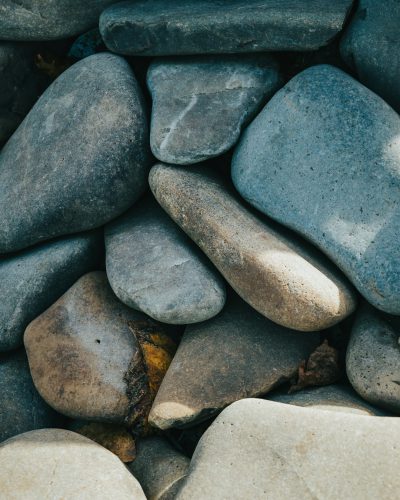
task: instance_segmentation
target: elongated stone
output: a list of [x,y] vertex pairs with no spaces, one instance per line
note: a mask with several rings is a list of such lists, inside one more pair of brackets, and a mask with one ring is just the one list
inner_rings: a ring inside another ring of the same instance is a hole
[[273,321],[289,328],[306,331],[314,331],[328,327],[340,321],[355,309],[355,295],[347,281],[321,254],[282,229],[266,221],[262,221],[241,205],[217,177],[206,173],[204,168],[188,169],[158,164],[151,169],[149,180],[152,191],[161,205],[184,231],[198,244],[240,296],[259,312]]
[[352,0],[334,0],[322,2],[318,0],[298,0],[294,2],[283,2],[279,0],[232,0],[228,3],[209,0],[140,0],[120,3],[105,10],[100,19],[100,29],[107,46],[111,51],[123,54],[148,55],[171,55],[209,53],[232,53],[262,51],[293,50],[303,51],[316,49],[327,44],[342,28],[348,12],[352,4]]

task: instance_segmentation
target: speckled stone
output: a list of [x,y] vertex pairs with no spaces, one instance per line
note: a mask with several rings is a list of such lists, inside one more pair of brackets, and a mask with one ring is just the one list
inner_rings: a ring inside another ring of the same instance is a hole
[[150,186],[157,200],[181,228],[197,243],[239,295],[255,309],[271,320],[289,328],[307,331],[314,331],[326,328],[340,321],[355,309],[355,297],[352,289],[345,278],[333,267],[327,259],[291,234],[273,224],[256,217],[237,200],[222,181],[203,167],[181,168],[168,165],[158,164],[151,169],[149,180]]
[[58,429],[44,429],[19,435],[7,441],[0,446],[0,475],[1,493],[3,497],[11,500],[24,499],[46,499],[107,500],[111,499],[120,500],[147,500],[138,482],[115,455],[93,441],[70,431]]
[[238,140],[242,127],[250,121],[262,105],[282,85],[276,62],[269,55],[249,54],[238,56],[204,56],[169,59],[158,59],[151,64],[147,76],[147,83],[153,99],[150,140],[153,154],[161,161],[174,164],[193,164],[222,154],[231,148]]
[[236,148],[232,164],[232,176],[234,184],[243,197],[261,211],[309,239],[330,257],[354,284],[365,298],[376,307],[392,314],[400,314],[400,247],[397,242],[400,229],[400,117],[380,98],[344,72],[332,66],[321,65],[309,68],[296,76],[272,98],[263,110],[244,132]]
[[231,0],[230,3],[211,0],[139,0],[122,2],[105,10],[100,18],[100,30],[108,48],[115,53],[141,55],[172,55],[210,53],[235,53],[260,51],[297,50],[301,51],[314,50],[327,44],[342,28],[348,12],[352,4],[352,0],[333,0],[329,2],[316,0],[299,0],[295,1],[267,0],[260,2],[256,0]]
[[346,361],[346,368],[349,379],[355,390],[366,400],[373,404],[390,410],[398,414],[400,413],[400,330],[393,325],[371,308],[365,307],[358,312],[351,334],[347,350]]
[[283,500],[298,498],[309,500],[321,499],[332,500],[339,498],[357,500],[391,500],[397,496],[400,486],[400,479],[397,472],[400,466],[400,457],[397,444],[400,438],[400,419],[387,417],[370,417],[300,407],[256,399],[245,399],[231,405],[221,413],[202,437],[193,456],[187,477],[177,496],[176,500],[219,500],[226,497],[232,500],[253,499],[262,500],[266,499]]
[[161,429],[190,425],[210,417],[234,401],[247,397],[254,397],[265,393],[296,376],[300,363],[307,358],[319,343],[319,334],[301,334],[278,325],[261,316],[235,294],[232,295],[222,313],[209,321],[187,327],[177,351],[158,392],[149,416],[151,424]]
[[[50,408],[35,389],[30,372],[27,358],[25,352],[21,349],[12,353],[0,354],[0,442],[21,433],[42,428],[59,426],[63,424],[63,417]],[[1,494],[5,493],[1,486]]]
[[15,251],[53,237],[82,231],[101,226],[130,207],[145,189],[149,155],[147,122],[140,89],[128,63],[118,56],[102,53],[87,58],[75,64],[61,75],[45,92],[0,153],[0,253]]
[[17,348],[22,345],[24,331],[28,324],[58,299],[80,276],[96,268],[100,263],[100,258],[103,253],[103,244],[100,232],[91,232],[48,242],[16,254],[0,259],[0,351],[5,351]]
[[381,2],[374,0],[360,0],[356,11],[341,41],[341,55],[346,62],[356,73],[359,80],[372,90],[382,97],[400,113],[400,32],[399,28],[400,22],[400,3],[396,0],[387,0]]
[[114,0],[20,0],[2,0],[0,7],[0,40],[32,41],[61,39],[70,37],[83,32],[95,26],[102,10],[116,1]]
[[116,295],[127,305],[144,312],[151,317],[161,322],[175,324],[188,324],[207,320],[219,313],[225,302],[225,285],[223,280],[211,264],[186,235],[168,216],[150,195],[133,207],[129,212],[107,226],[105,231],[107,276]]

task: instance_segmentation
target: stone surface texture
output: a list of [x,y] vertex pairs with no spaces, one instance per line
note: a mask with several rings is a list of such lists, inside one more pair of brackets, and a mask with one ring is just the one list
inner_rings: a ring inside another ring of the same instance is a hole
[[352,3],[352,0],[334,0],[330,1],[308,0],[287,1],[277,0],[231,0],[228,4],[222,1],[206,0],[140,0],[120,3],[105,10],[100,18],[100,29],[106,44],[111,51],[123,54],[146,55],[172,55],[210,53],[233,53],[261,51],[292,50],[299,51],[314,50],[325,45],[341,30]]
[[130,207],[145,189],[148,163],[148,131],[141,91],[127,62],[118,56],[106,53],[102,53],[87,58],[75,64],[61,75],[44,93],[1,152],[0,159],[0,253],[15,251],[44,240],[101,226]]
[[397,242],[400,228],[400,117],[380,98],[344,72],[330,65],[320,65],[309,68],[297,75],[271,99],[264,109],[244,132],[237,146],[232,163],[232,176],[234,184],[242,196],[262,212],[306,237],[328,255],[348,277],[366,299],[376,307],[391,314],[400,314],[400,247]]
[[259,109],[281,85],[281,81],[276,62],[268,55],[255,54],[236,56],[204,56],[169,59],[157,59],[150,66],[147,77],[147,83],[153,99],[150,139],[152,153],[161,161],[173,164],[193,164],[225,153],[237,142],[243,126],[251,120]]
[[314,331],[326,328],[338,322],[351,313],[355,307],[355,296],[347,281],[321,254],[269,222],[260,220],[242,205],[237,200],[217,177],[207,173],[204,167],[187,169],[157,163],[151,170],[149,180],[151,188],[157,200],[181,228],[197,243],[239,295],[255,309],[273,321],[289,328],[307,331]]

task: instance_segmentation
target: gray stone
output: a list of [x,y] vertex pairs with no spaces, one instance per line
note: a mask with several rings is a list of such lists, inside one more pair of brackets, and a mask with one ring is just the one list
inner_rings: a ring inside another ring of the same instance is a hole
[[390,410],[396,413],[400,413],[400,329],[394,327],[387,321],[371,308],[365,307],[358,312],[351,334],[347,350],[346,361],[346,368],[349,379],[354,388],[363,398],[371,403]]
[[17,348],[22,345],[24,331],[27,325],[59,298],[78,278],[87,272],[96,268],[100,261],[103,246],[100,232],[90,232],[53,241],[32,248],[17,254],[0,259],[0,351],[5,351]]
[[223,182],[204,167],[181,168],[168,165],[158,164],[151,169],[149,180],[150,186],[157,200],[173,219],[200,247],[239,295],[255,309],[273,321],[289,328],[306,331],[314,331],[326,328],[340,321],[353,311],[356,303],[353,291],[347,281],[327,259],[295,236],[269,222],[259,219],[238,201]]
[[243,197],[261,211],[305,236],[327,254],[349,278],[364,297],[376,307],[392,314],[400,314],[400,247],[397,242],[400,229],[400,117],[384,101],[348,75],[333,66],[322,65],[309,68],[296,76],[270,100],[264,109],[244,132],[237,146],[232,163],[232,176],[235,186]]
[[163,430],[172,427],[179,427],[200,421],[211,416],[233,402],[246,397],[252,397],[264,394],[297,374],[300,363],[307,358],[319,343],[319,334],[302,334],[282,327],[266,319],[255,311],[237,296],[233,295],[220,315],[204,323],[188,326],[175,355],[158,392],[149,416],[150,423]]
[[[18,434],[36,429],[47,427],[60,426],[63,422],[63,418],[47,405],[36,390],[32,380],[26,355],[23,350],[19,350],[12,353],[6,354],[0,354],[0,442]],[[3,487],[0,494],[4,494]]]
[[34,50],[32,47],[20,44],[0,42],[0,147],[4,144],[18,126],[33,105],[45,86],[45,80],[39,74],[34,65]]
[[118,56],[102,53],[82,60],[63,73],[45,92],[3,149],[0,156],[0,253],[14,251],[53,237],[98,227],[112,219],[130,207],[145,189],[148,163],[148,133],[141,92],[128,63]]
[[359,80],[383,98],[400,113],[400,32],[399,28],[400,22],[400,3],[396,0],[387,0],[380,2],[373,0],[360,0],[356,12],[341,41],[341,54],[346,63],[354,69]]
[[148,500],[173,500],[189,467],[190,460],[184,455],[176,450],[165,438],[154,436],[139,441],[137,445],[137,458],[127,467],[138,480],[141,485]]
[[[130,379],[135,376],[134,369],[139,363],[139,345],[129,326],[129,322],[146,321],[145,315],[129,308],[118,301],[109,286],[104,272],[92,272],[82,277],[54,304],[27,327],[24,337],[24,341],[35,386],[44,399],[54,408],[64,415],[76,418],[117,423],[124,423],[128,417],[132,403],[129,396],[129,387]],[[138,378],[138,390],[141,382]]]
[[212,265],[184,233],[168,216],[152,198],[148,197],[119,219],[109,224],[105,230],[107,275],[115,294],[127,305],[144,312],[151,317],[162,322],[176,324],[187,324],[206,320],[218,314],[225,302],[225,285],[222,279]]
[[30,500],[48,499],[105,500],[147,500],[138,482],[115,455],[93,441],[70,431],[58,429],[44,429],[22,434],[3,443],[0,447],[0,480],[2,497],[11,500],[25,499]]
[[246,399],[233,404],[220,414],[199,442],[191,463],[188,475],[176,499],[181,500],[219,500],[266,499],[283,500],[299,498],[306,500],[335,500],[339,498],[357,500],[391,500],[397,497],[400,486],[398,471],[400,460],[397,443],[400,438],[400,419],[387,417],[368,417],[344,413],[302,408],[295,406],[254,399]]
[[32,41],[61,39],[71,37],[87,30],[97,24],[99,16],[103,9],[116,2],[113,0],[20,0],[2,0],[0,7],[0,40]]
[[291,394],[279,394],[277,393],[269,395],[267,399],[272,401],[299,406],[339,412],[354,413],[354,414],[372,416],[386,416],[387,413],[372,406],[362,399],[358,395],[351,387],[343,385],[329,385],[329,386],[307,389]]
[[161,161],[174,164],[193,164],[220,155],[230,149],[238,140],[242,127],[250,121],[262,105],[281,86],[281,79],[275,62],[269,55],[255,55],[200,57],[195,58],[159,59],[152,63],[148,72],[147,81],[153,100],[150,139],[152,152]]
[[100,30],[108,48],[116,53],[144,55],[171,55],[209,53],[231,53],[285,50],[314,50],[327,44],[342,28],[348,12],[352,4],[352,0],[333,0],[329,2],[322,2],[318,0],[298,0],[294,2],[284,2],[280,0],[232,0],[228,3],[214,0],[140,0],[120,3],[105,10],[100,18]]

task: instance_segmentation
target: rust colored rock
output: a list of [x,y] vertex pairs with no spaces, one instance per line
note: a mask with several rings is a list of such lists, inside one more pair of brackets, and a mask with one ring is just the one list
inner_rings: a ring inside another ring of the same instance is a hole
[[354,311],[356,304],[355,293],[346,278],[318,251],[277,225],[258,218],[241,204],[222,182],[203,167],[188,169],[158,164],[151,169],[149,180],[152,191],[161,205],[175,221],[202,249],[231,285],[252,307],[271,320],[286,327],[303,331],[316,331],[334,325]]

